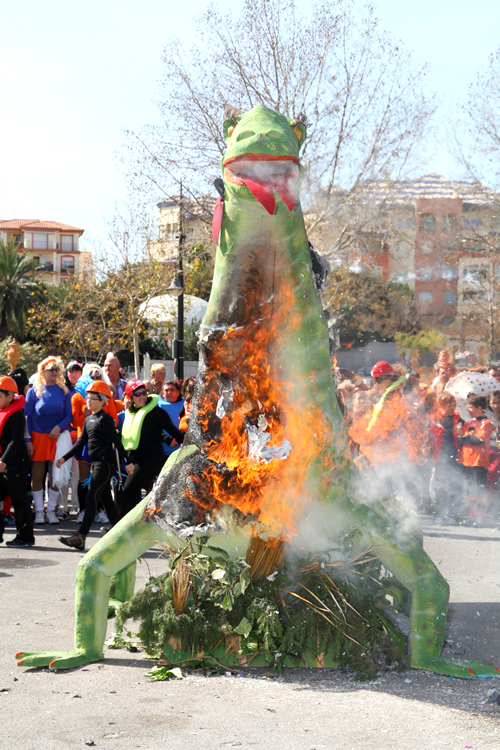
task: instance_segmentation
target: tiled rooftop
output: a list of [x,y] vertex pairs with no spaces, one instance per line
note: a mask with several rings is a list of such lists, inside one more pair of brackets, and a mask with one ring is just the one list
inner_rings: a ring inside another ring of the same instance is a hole
[[0,230],[9,230],[13,231],[17,230],[22,231],[58,231],[83,233],[86,230],[59,222],[28,219],[13,219],[11,220],[0,220]]
[[392,181],[374,181],[361,187],[359,193],[371,202],[383,203],[394,206],[404,206],[413,205],[417,199],[424,198],[434,199],[439,198],[461,198],[464,204],[471,206],[486,206],[498,202],[500,195],[490,188],[479,182],[474,183],[449,180],[438,174],[432,173],[415,179],[391,182]]

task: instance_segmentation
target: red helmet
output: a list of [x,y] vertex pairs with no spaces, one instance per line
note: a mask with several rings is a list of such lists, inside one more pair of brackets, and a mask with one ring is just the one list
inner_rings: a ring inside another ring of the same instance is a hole
[[127,398],[131,398],[133,392],[141,387],[146,388],[144,382],[138,379],[132,379],[127,382],[125,390],[125,394]]
[[100,380],[96,380],[89,384],[85,390],[87,394],[93,392],[111,398],[112,394],[108,384]]
[[375,378],[394,373],[394,369],[390,364],[385,361],[378,361],[373,367],[371,371],[371,376]]
[[0,379],[0,391],[4,391],[11,392],[18,395],[18,388],[15,380],[8,376],[2,376]]

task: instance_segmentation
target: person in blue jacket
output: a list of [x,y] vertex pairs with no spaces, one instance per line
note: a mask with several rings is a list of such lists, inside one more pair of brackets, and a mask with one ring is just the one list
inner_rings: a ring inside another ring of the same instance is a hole
[[[184,407],[184,399],[181,393],[181,386],[179,382],[174,380],[168,380],[163,385],[161,397],[159,398],[158,405],[161,408],[168,414],[174,426],[178,428],[180,421],[180,414]],[[169,445],[171,436],[164,433],[163,451],[165,456],[168,456],[180,447],[179,445]]]
[[26,397],[25,413],[30,441],[27,445],[31,460],[32,491],[35,510],[35,524],[55,524],[60,523],[55,513],[59,492],[51,483],[51,466],[49,476],[50,483],[46,515],[44,515],[44,494],[43,487],[46,463],[54,461],[58,436],[61,432],[70,428],[72,420],[71,395],[64,381],[64,365],[57,357],[48,357],[38,364],[34,387],[29,390]]

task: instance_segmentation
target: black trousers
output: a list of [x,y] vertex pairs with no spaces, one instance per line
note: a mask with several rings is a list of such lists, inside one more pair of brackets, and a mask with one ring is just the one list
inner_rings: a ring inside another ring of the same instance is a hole
[[83,520],[79,528],[79,533],[86,537],[94,520],[96,512],[99,499],[103,504],[111,526],[114,526],[118,520],[118,511],[116,506],[113,501],[110,489],[110,485],[111,479],[114,473],[114,465],[104,461],[92,462],[91,473],[91,478],[86,497],[86,505]]
[[[10,495],[15,511],[15,518],[16,522],[17,536],[24,541],[30,542],[34,542],[33,523],[33,518],[31,510],[31,504],[28,499],[27,490],[27,477],[30,463],[26,460],[18,464],[12,464],[6,467],[5,471],[0,476],[0,501],[3,503],[4,498]],[[3,512],[0,516],[0,537],[3,533]]]
[[141,497],[140,492],[143,488],[148,493],[149,493],[167,458],[164,455],[152,461],[138,463],[134,464],[134,470],[133,474],[128,476],[123,487],[122,500],[120,511],[120,519],[136,506]]

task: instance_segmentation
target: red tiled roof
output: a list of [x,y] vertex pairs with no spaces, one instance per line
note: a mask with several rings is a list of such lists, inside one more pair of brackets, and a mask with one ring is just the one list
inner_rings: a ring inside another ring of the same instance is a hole
[[82,233],[86,230],[59,222],[52,221],[17,219],[13,219],[11,220],[0,220],[0,230],[12,230],[39,231],[43,230],[50,231],[61,231]]

